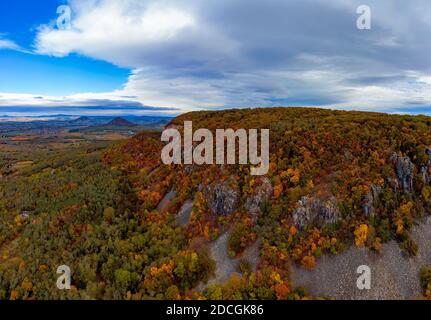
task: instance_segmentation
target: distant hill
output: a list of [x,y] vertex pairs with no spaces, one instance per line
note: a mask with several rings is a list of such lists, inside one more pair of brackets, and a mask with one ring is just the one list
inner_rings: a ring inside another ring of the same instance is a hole
[[86,116],[82,116],[74,120],[69,121],[70,124],[77,125],[90,125],[94,122],[88,117]]
[[76,122],[89,121],[90,119],[90,118],[86,116],[82,116],[76,119],[71,121],[72,122]]
[[106,124],[106,126],[116,126],[129,127],[133,127],[138,125],[134,123],[123,118],[119,117],[118,117],[114,119],[113,120]]

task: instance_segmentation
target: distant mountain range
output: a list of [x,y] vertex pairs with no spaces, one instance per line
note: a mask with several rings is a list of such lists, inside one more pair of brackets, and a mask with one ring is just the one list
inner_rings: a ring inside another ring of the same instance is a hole
[[[68,124],[83,125],[99,125],[106,124],[115,119],[120,117],[114,116],[81,116],[75,115],[58,114],[54,115],[28,116],[20,116],[0,115],[0,122],[48,122],[67,122]],[[129,115],[121,116],[121,118],[136,124],[144,124],[160,122],[167,123],[172,119],[172,117],[166,116],[145,116]]]
[[0,117],[0,133],[10,135],[19,134],[24,132],[29,133],[33,132],[36,133],[42,130],[68,130],[72,132],[85,132],[110,131],[121,131],[133,129],[137,132],[147,129],[161,129],[171,121],[172,117],[158,116],[137,116],[131,115],[122,117],[106,116],[81,116],[57,115],[56,116],[20,117],[9,116],[5,117]]

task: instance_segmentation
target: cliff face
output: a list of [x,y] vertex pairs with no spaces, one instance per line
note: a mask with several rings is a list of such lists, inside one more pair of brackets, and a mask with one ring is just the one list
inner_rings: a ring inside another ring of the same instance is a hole
[[269,178],[268,177],[264,177],[259,179],[259,184],[247,198],[244,206],[248,213],[251,215],[254,222],[258,222],[257,221],[261,214],[261,208],[263,204],[271,199],[274,191],[274,189]]
[[404,157],[395,152],[391,155],[390,159],[394,165],[394,168],[396,176],[396,181],[392,183],[393,189],[398,190],[399,188],[408,193],[411,194],[414,192],[415,173],[418,173],[422,179],[422,183],[426,185],[430,185],[431,179],[431,149],[427,147],[422,155],[425,156],[425,160],[419,164],[419,170],[413,163],[409,156]]
[[396,153],[393,153],[390,158],[390,159],[394,164],[398,181],[398,185],[405,191],[411,193],[413,190],[413,184],[414,166],[409,157],[403,157]]
[[341,215],[336,202],[335,197],[325,201],[323,201],[320,199],[306,196],[301,198],[298,202],[297,208],[293,212],[293,221],[296,227],[300,229],[304,228],[306,226],[315,226],[322,227],[329,224],[333,224],[337,223],[341,219]]
[[429,148],[427,147],[424,152],[427,156],[429,158],[425,159],[425,163],[422,163],[420,170],[420,173],[422,177],[424,183],[428,185],[431,183],[431,148]]
[[362,205],[364,215],[366,218],[370,217],[374,217],[375,213],[375,209],[374,206],[378,203],[379,199],[380,196],[382,192],[382,188],[380,186],[373,184],[370,185],[369,191],[364,197],[363,203],[363,207]]
[[226,216],[231,214],[237,209],[238,203],[238,192],[235,187],[231,186],[232,182],[231,183],[229,180],[221,183],[217,182],[207,187],[206,192],[206,198],[208,205],[214,215],[222,215]]

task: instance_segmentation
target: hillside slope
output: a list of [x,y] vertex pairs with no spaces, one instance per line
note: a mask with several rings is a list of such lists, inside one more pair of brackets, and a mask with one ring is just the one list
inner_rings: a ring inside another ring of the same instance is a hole
[[[291,282],[289,268],[292,263],[312,270],[322,255],[337,255],[352,246],[364,247],[379,254],[383,243],[395,240],[406,255],[415,256],[417,247],[409,232],[417,220],[430,213],[431,175],[431,118],[423,116],[407,116],[301,108],[270,108],[188,113],[175,119],[169,125],[181,128],[185,120],[192,120],[194,128],[246,128],[270,129],[270,169],[267,175],[260,177],[249,175],[249,166],[231,165],[175,165],[167,166],[160,163],[162,145],[159,132],[144,132],[104,153],[103,164],[122,178],[123,184],[118,201],[108,204],[94,215],[96,219],[75,221],[71,212],[66,224],[58,220],[59,212],[48,215],[49,230],[56,229],[56,240],[38,240],[45,247],[43,257],[25,250],[24,239],[18,239],[16,253],[0,262],[0,270],[9,270],[0,277],[4,297],[49,297],[54,293],[42,294],[44,287],[26,293],[20,285],[25,279],[29,281],[38,275],[30,273],[28,268],[19,268],[21,262],[39,271],[41,263],[54,271],[57,265],[48,258],[55,254],[47,243],[54,241],[66,252],[72,247],[81,249],[74,252],[74,258],[83,263],[70,262],[75,270],[74,290],[68,298],[144,298],[273,299],[302,298],[308,294]],[[27,223],[21,233],[35,237],[34,223]],[[226,279],[226,270],[221,269],[223,265],[229,266],[232,278],[224,284],[213,279]],[[213,251],[222,250],[221,242],[228,255]],[[221,236],[228,241],[216,242]],[[124,196],[135,200],[123,201]],[[71,232],[79,225],[79,232]]]
[[[313,268],[321,254],[335,254],[344,250],[352,244],[379,252],[383,243],[394,239],[407,254],[415,255],[417,247],[409,232],[416,220],[428,214],[430,205],[430,151],[431,137],[429,130],[431,125],[430,118],[423,116],[408,116],[298,108],[274,108],[270,109],[234,110],[220,112],[199,112],[182,115],[171,122],[172,126],[181,127],[185,120],[193,121],[194,128],[235,128],[270,128],[270,172],[264,177],[251,177],[247,166],[175,166],[168,168],[162,165],[154,169],[155,157],[151,170],[157,170],[150,180],[139,185],[141,198],[149,211],[169,191],[176,190],[176,195],[166,212],[175,215],[186,201],[195,201],[187,229],[191,241],[199,237],[211,241],[230,229],[234,236],[229,240],[231,256],[238,255],[258,238],[263,239],[259,271],[268,268],[277,273],[285,287],[289,287],[288,260],[293,260],[307,268]],[[136,165],[141,167],[143,163],[139,161]],[[129,148],[135,145],[131,140]]]

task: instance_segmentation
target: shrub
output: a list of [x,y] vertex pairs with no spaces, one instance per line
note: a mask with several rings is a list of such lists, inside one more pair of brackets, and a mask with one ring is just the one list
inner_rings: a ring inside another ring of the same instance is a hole
[[252,268],[251,263],[247,260],[245,259],[241,259],[238,266],[239,271],[242,273],[250,272]]

